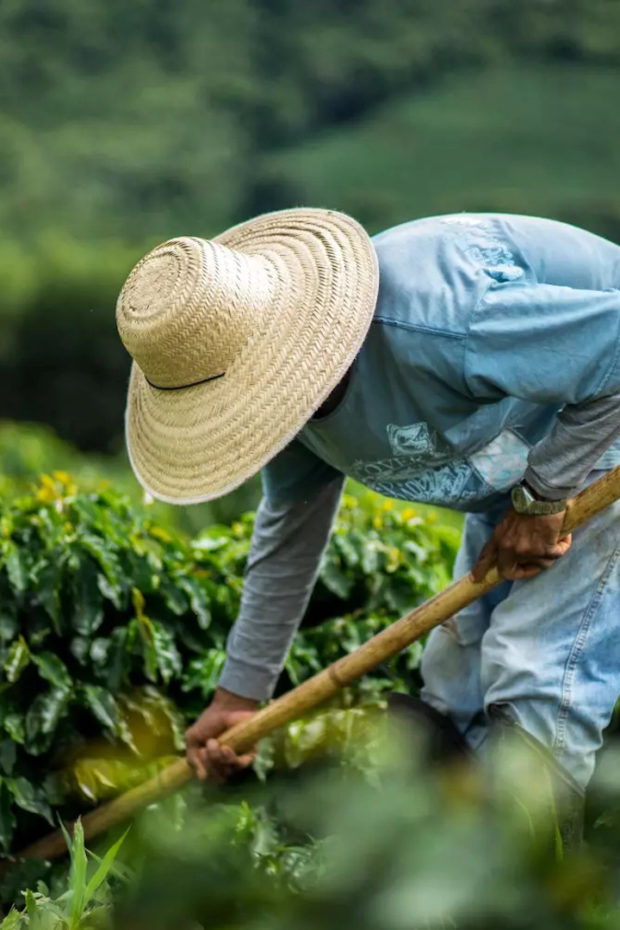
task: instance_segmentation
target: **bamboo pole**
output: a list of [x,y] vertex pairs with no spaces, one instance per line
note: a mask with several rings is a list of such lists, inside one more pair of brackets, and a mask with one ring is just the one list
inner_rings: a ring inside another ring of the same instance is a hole
[[[270,703],[250,718],[236,725],[220,736],[219,741],[239,752],[247,751],[257,741],[279,727],[295,719],[324,702],[344,687],[392,657],[429,631],[447,620],[457,612],[489,591],[501,581],[497,568],[491,568],[481,583],[474,582],[469,573],[420,606],[411,611],[353,651],[278,699]],[[124,821],[143,808],[180,788],[193,778],[193,771],[183,758],[172,763],[154,777],[82,817],[85,838],[90,839]],[[594,516],[620,497],[620,465],[580,493],[570,504],[564,520],[563,533],[568,534]],[[34,858],[53,859],[67,853],[66,844],[61,831],[57,830],[15,854],[16,859]]]

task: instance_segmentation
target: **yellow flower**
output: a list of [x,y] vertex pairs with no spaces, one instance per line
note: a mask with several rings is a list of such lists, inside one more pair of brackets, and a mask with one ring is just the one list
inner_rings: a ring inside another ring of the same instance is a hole
[[56,484],[54,480],[50,475],[46,474],[41,474],[39,480],[42,488],[45,488],[51,492],[55,494],[57,490]]
[[70,477],[66,472],[57,471],[51,476],[47,474],[41,474],[39,478],[40,485],[36,492],[37,500],[44,503],[50,503],[61,500],[66,496],[74,495],[77,491],[77,487]]
[[58,490],[60,495],[73,496],[77,493],[77,486],[76,484],[68,473],[64,471],[53,471],[53,477],[57,483],[61,486]]
[[412,519],[416,516],[416,512],[414,508],[410,507],[403,508],[401,515],[403,522],[407,522]]
[[394,508],[394,502],[392,499],[388,499],[383,502],[383,503],[382,507],[384,511],[389,512],[393,510]]
[[165,530],[160,527],[156,526],[152,526],[149,530],[150,535],[161,541],[166,543],[171,541],[172,539],[171,535]]
[[56,498],[56,493],[54,488],[52,487],[41,485],[43,486],[39,487],[36,494],[37,500],[43,503],[49,503],[53,502]]

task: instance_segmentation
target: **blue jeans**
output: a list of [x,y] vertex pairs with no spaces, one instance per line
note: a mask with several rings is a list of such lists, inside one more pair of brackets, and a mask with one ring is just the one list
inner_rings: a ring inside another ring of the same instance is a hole
[[[620,503],[616,503],[578,530],[573,537],[573,547],[552,568],[527,581],[505,582],[430,634],[422,661],[423,699],[438,710],[450,716],[473,749],[481,750],[487,737],[489,717],[495,710],[506,715],[552,751],[557,762],[570,774],[578,786],[585,789],[593,771],[596,753],[620,692]],[[500,508],[492,514],[467,514],[464,536],[455,567],[455,578],[469,571],[505,508]],[[592,481],[603,472],[592,473]]]

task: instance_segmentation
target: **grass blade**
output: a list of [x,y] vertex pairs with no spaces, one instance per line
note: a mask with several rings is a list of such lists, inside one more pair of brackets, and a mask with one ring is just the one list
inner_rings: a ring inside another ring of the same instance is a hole
[[109,872],[113,865],[119,850],[126,837],[129,830],[126,830],[124,834],[107,850],[100,863],[97,869],[91,878],[85,890],[84,903],[85,908],[92,899],[101,885],[105,880]]
[[84,835],[81,820],[75,822],[71,852],[70,886],[71,896],[69,919],[69,930],[77,930],[83,915],[85,904],[87,861],[84,843]]

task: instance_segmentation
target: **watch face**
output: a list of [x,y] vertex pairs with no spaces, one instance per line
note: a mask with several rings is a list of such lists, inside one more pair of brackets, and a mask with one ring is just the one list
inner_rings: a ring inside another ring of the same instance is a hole
[[527,490],[520,485],[518,485],[512,489],[511,496],[513,507],[517,512],[523,512],[527,510],[528,506],[532,501],[532,496],[528,494]]
[[566,501],[540,501],[535,498],[528,488],[521,485],[518,485],[511,490],[511,500],[513,508],[517,513],[535,516],[551,515],[562,511],[566,505]]

